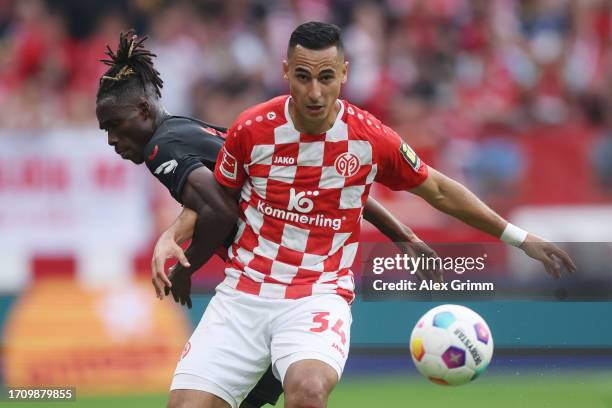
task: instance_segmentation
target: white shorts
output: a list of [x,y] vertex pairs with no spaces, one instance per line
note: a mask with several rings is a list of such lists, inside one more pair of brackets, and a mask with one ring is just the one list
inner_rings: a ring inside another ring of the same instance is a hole
[[296,361],[311,359],[323,361],[335,369],[340,379],[349,351],[352,318],[349,305],[340,296],[332,294],[315,295],[299,299],[271,299],[243,293],[221,283],[186,346],[175,372],[170,390],[181,389],[200,390],[214,394],[229,403],[231,407],[237,408],[272,363],[275,376],[282,381],[290,365]]

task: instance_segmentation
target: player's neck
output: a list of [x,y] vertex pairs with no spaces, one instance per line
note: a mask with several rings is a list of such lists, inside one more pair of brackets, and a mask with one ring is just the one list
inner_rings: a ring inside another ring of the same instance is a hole
[[155,126],[155,130],[158,128],[161,123],[169,117],[171,116],[171,114],[167,112],[164,108],[160,106],[158,110],[156,112],[156,116],[154,122]]
[[328,116],[321,120],[313,121],[307,119],[300,115],[295,108],[295,105],[292,99],[289,102],[289,114],[296,130],[302,133],[314,135],[322,134],[330,130],[333,126],[341,109],[340,101],[336,101],[333,108]]

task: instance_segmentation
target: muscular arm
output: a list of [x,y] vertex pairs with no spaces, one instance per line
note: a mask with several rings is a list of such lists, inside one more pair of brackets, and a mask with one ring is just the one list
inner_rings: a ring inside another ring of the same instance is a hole
[[[495,237],[500,238],[508,222],[486,205],[464,186],[430,167],[428,178],[421,184],[410,191],[424,199],[435,208],[460,220],[467,224]],[[529,256],[542,262],[547,272],[556,278],[560,277],[561,264],[563,264],[569,272],[573,272],[577,269],[568,254],[555,245],[533,234],[529,233],[520,247]]]
[[507,224],[507,222],[479,199],[474,194],[461,184],[455,181],[430,167],[429,170],[429,175],[425,181],[417,187],[409,191],[423,198],[431,205],[437,209],[462,221],[467,224],[493,236],[499,238]]
[[[192,307],[191,296],[191,275],[201,267],[216,251],[234,229],[239,214],[236,200],[227,194],[214,178],[213,174],[207,167],[199,167],[190,173],[181,195],[184,206],[195,213],[195,222],[192,241],[184,255],[186,259],[173,266],[164,289],[166,295],[172,293],[174,300],[190,308]],[[193,213],[183,212],[171,229],[178,238],[185,238],[191,229],[194,221]]]
[[[191,274],[208,260],[223,243],[227,237],[233,230],[239,215],[237,202],[225,192],[224,188],[217,183],[212,172],[207,167],[200,167],[190,173],[182,193],[182,199],[185,207],[194,211],[197,215],[194,226],[192,243],[187,250],[186,254],[192,265],[188,270]],[[183,234],[188,232],[189,214],[185,218],[186,224],[176,232]]]

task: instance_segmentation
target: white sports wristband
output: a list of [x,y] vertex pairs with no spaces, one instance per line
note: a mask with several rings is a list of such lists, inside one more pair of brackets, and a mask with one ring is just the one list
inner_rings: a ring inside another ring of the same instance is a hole
[[510,223],[508,223],[503,232],[500,238],[503,241],[513,246],[518,247],[524,242],[527,236],[528,232]]

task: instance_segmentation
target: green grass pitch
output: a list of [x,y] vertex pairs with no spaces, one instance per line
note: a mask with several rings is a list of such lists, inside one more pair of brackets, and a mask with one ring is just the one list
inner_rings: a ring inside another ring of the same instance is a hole
[[[343,380],[333,393],[328,405],[331,408],[464,408],[542,408],[546,407],[563,408],[612,408],[612,372],[585,372],[561,375],[542,374],[518,375],[505,374],[484,376],[473,383],[459,387],[445,387],[431,384],[422,378],[414,376],[404,377],[354,377]],[[20,402],[0,403],[4,407],[34,408],[51,407],[80,408],[124,407],[137,408],[164,407],[167,399],[165,395],[143,395],[141,396],[121,396],[78,397],[76,402],[60,403],[30,403]],[[282,407],[282,400],[277,406]]]

